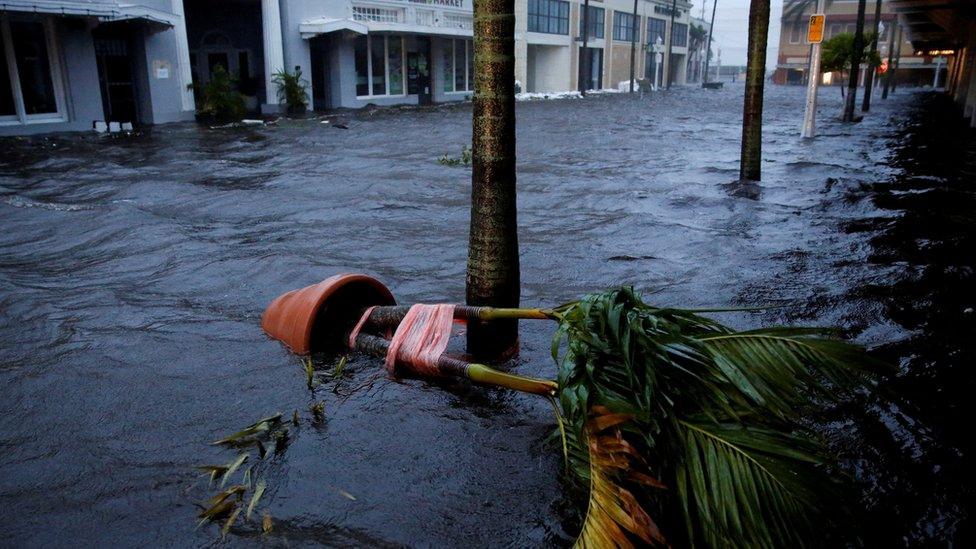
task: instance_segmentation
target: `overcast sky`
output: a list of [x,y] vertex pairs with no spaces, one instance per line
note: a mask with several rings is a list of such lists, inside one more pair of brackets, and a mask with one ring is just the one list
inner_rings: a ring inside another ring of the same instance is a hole
[[[749,0],[717,0],[717,5],[713,38],[713,52],[717,53],[720,48],[722,65],[745,65],[748,33]],[[779,40],[780,20],[783,4],[782,0],[772,0],[766,66],[771,69],[775,67]],[[695,17],[702,17],[702,0],[693,0],[691,14]],[[704,0],[705,16],[706,21],[710,20],[713,0]]]

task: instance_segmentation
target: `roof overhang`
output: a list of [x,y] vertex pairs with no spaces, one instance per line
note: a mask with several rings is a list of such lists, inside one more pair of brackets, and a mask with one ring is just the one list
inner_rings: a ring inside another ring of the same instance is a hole
[[368,27],[363,23],[348,19],[317,18],[302,22],[299,26],[299,30],[302,38],[307,39],[324,34],[341,31],[348,31],[359,34],[368,34]]
[[63,16],[90,17],[103,22],[108,22],[134,20],[142,20],[169,27],[174,26],[181,18],[175,14],[139,5],[108,2],[45,0],[0,0],[0,12],[8,11],[13,12],[47,14]]
[[395,22],[358,21],[350,19],[336,19],[321,18],[304,21],[298,27],[302,38],[307,39],[324,34],[341,31],[348,31],[360,34],[391,33],[454,37],[473,37],[473,30],[469,28],[445,26],[420,25]]
[[942,50],[953,49],[965,45],[970,37],[971,33],[976,32],[976,0],[890,0],[891,9],[898,15],[900,23],[905,27],[907,38],[917,50]]

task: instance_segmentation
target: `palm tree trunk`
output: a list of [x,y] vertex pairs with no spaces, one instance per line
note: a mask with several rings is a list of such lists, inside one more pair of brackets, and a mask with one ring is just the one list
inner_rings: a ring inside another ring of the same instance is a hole
[[856,93],[858,82],[858,75],[861,62],[863,56],[864,42],[864,35],[863,37],[866,2],[866,0],[859,0],[858,5],[857,20],[851,55],[851,67],[848,86],[848,94],[845,101],[845,107],[843,117],[843,122],[853,122],[856,98]]
[[872,41],[870,51],[870,57],[865,77],[864,92],[862,107],[862,112],[869,112],[875,72],[877,68],[874,64],[875,55],[877,51],[879,40],[878,32],[881,14],[881,6],[882,0],[876,0],[873,27],[874,38]]
[[[466,287],[467,305],[503,307],[517,307],[520,299],[520,275],[517,230],[515,150],[515,76],[514,36],[515,26],[514,0],[474,0],[474,35],[475,91],[473,101],[472,156],[472,195]],[[478,356],[490,358],[499,357],[517,349],[518,335],[517,319],[486,322],[472,322],[468,328],[468,351]]]
[[750,0],[747,70],[745,88],[740,169],[740,179],[756,181],[761,180],[761,152],[763,97],[765,74],[766,52],[770,10],[770,0]]

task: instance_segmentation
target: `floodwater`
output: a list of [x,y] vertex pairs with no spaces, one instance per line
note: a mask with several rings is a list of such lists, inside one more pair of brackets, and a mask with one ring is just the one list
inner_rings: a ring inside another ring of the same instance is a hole
[[[207,443],[275,412],[302,414],[288,449],[264,468],[269,488],[260,506],[273,516],[274,532],[262,541],[259,520],[241,521],[225,539],[237,545],[432,546],[559,546],[571,542],[574,520],[560,483],[561,452],[546,441],[555,424],[546,400],[464,384],[388,380],[376,359],[353,357],[339,386],[327,379],[310,392],[301,362],[259,329],[260,314],[276,295],[344,271],[366,271],[387,283],[402,303],[463,300],[470,174],[466,168],[438,165],[439,155],[456,155],[471,134],[468,105],[421,110],[363,112],[347,116],[348,130],[310,120],[257,128],[210,129],[189,124],[153,128],[129,137],[65,136],[0,141],[0,542],[4,545],[210,545],[221,540],[217,526],[196,527],[197,502],[210,494],[194,467],[235,457]],[[743,328],[782,322],[839,326],[898,367],[876,395],[831,412],[825,431],[863,492],[860,538],[868,545],[889,547],[972,540],[973,440],[966,424],[974,415],[976,288],[974,284],[975,141],[942,95],[900,91],[855,126],[835,122],[841,103],[836,88],[821,90],[821,137],[809,143],[798,139],[803,89],[772,87],[767,92],[763,182],[737,185],[742,87],[720,90],[678,89],[638,101],[616,95],[518,105],[519,203],[523,304],[551,306],[612,285],[631,284],[650,293],[656,303],[690,307],[784,304],[771,312],[725,315],[724,320]],[[551,325],[523,321],[523,352],[513,371],[530,375],[555,375],[547,354]],[[308,406],[324,400],[327,421],[312,425]],[[317,368],[329,370],[333,359],[317,357]]]

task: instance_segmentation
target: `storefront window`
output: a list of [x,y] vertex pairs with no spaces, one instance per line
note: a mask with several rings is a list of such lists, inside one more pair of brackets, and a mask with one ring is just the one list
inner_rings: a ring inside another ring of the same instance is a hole
[[403,62],[402,41],[398,37],[394,37],[388,40],[388,63],[389,85],[389,91],[390,95],[399,95],[403,94]]
[[662,44],[665,37],[666,21],[662,19],[654,18],[648,18],[648,44],[656,44],[657,38],[661,38]]
[[[605,34],[605,12],[604,8],[598,8],[590,6],[586,13],[588,14],[587,23],[589,29],[588,38],[604,38]],[[580,34],[582,37],[583,21],[583,12],[580,15]]]
[[635,34],[635,18],[633,14],[622,12],[614,12],[613,31],[613,39],[621,41],[631,41]]
[[60,80],[57,76],[56,58],[52,54],[49,44],[51,39],[50,31],[44,22],[33,20],[13,20],[3,17],[0,21],[0,43],[2,56],[0,63],[0,118],[26,123],[64,119],[56,116],[59,112]]
[[444,92],[457,92],[472,91],[474,87],[473,46],[471,40],[455,39],[449,39],[444,42]]
[[365,97],[389,95],[402,95],[404,85],[403,38],[399,36],[358,36],[354,46],[354,53],[356,69],[356,91],[357,97]]

